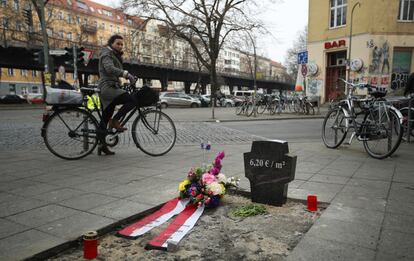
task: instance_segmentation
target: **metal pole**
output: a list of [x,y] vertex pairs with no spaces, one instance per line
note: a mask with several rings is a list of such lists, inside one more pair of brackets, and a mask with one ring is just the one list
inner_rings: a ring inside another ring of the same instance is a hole
[[42,30],[43,46],[44,56],[44,60],[45,64],[44,65],[45,69],[45,73],[49,73],[51,69],[50,67],[49,60],[49,51],[48,38],[46,26],[45,21],[45,4],[43,0],[40,0],[38,1],[39,5],[39,9],[40,21]]
[[348,69],[347,80],[349,83],[350,77],[350,68],[351,56],[352,40],[353,16],[354,10],[356,7],[356,6],[360,7],[362,5],[358,2],[356,3],[355,3],[352,9],[351,14],[350,29],[349,44],[348,61],[348,65],[347,63]]
[[73,45],[73,62],[74,72],[73,76],[74,80],[74,86],[77,90],[78,88],[79,87],[77,82],[78,80],[77,62],[77,46],[75,45]]
[[253,81],[254,85],[253,102],[254,117],[257,117],[256,103],[257,85],[257,78],[256,80],[257,74],[257,61],[256,48],[255,41],[251,34],[248,31],[247,33],[251,41],[253,46],[254,56],[254,72]]

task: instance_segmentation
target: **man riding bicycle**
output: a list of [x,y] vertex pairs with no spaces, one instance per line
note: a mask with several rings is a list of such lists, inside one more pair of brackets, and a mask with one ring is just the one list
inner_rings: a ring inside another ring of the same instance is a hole
[[[120,120],[130,111],[136,106],[136,99],[130,94],[121,88],[121,83],[119,78],[122,77],[130,81],[131,85],[135,85],[136,78],[127,71],[123,69],[122,63],[123,47],[124,46],[123,37],[119,35],[112,35],[108,40],[107,45],[101,51],[99,58],[99,77],[98,86],[103,107],[103,117],[102,128],[106,130],[107,124],[110,129],[114,128],[118,131],[128,130],[120,124]],[[103,141],[98,147],[98,155],[101,155],[102,152],[107,155],[114,155],[115,153],[109,150],[105,143]],[[115,105],[123,104],[119,111],[111,118],[115,109]]]

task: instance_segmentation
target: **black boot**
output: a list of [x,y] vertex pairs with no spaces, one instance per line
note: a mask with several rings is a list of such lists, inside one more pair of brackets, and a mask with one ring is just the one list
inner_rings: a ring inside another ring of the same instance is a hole
[[97,153],[100,157],[103,152],[106,155],[113,155],[116,153],[111,151],[110,151],[106,145],[105,145],[99,144],[101,145],[98,145]]

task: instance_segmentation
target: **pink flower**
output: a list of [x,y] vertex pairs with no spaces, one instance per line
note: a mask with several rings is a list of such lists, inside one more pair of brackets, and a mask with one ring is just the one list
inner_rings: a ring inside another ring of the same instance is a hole
[[205,201],[205,204],[208,205],[209,204],[211,200],[209,196]]
[[219,158],[221,161],[225,156],[225,155],[224,151],[222,151],[218,153],[217,158]]
[[204,196],[203,194],[199,194],[198,196],[197,194],[197,199],[200,200],[201,200],[205,197]]
[[196,194],[197,194],[195,190],[192,190],[191,194],[192,196],[196,196]]
[[204,175],[203,173],[202,180],[204,184],[209,184],[216,181],[216,177],[211,173],[205,173]]

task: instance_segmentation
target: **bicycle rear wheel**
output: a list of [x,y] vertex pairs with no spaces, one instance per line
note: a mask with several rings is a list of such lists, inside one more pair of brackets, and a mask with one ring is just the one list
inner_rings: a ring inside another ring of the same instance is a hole
[[240,115],[242,112],[245,105],[244,104],[246,103],[241,103],[240,105],[236,107],[236,112],[235,110],[236,114],[236,115]]
[[315,113],[314,106],[312,104],[308,103],[306,103],[306,114],[310,115],[314,115]]
[[322,130],[322,139],[324,143],[327,147],[332,149],[336,148],[341,145],[345,138],[347,134],[345,114],[341,108],[337,107],[330,111],[329,111],[324,120]]
[[413,138],[414,136],[414,108],[411,109],[411,112],[410,119],[408,119],[409,112],[408,107],[403,107],[405,108],[400,109],[400,111],[404,118],[403,125],[404,130],[403,139],[407,139],[408,123],[410,127],[410,134]]
[[175,143],[176,139],[176,129],[174,124],[170,117],[164,113],[160,111],[156,110],[148,110],[137,116],[133,123],[132,128],[132,135],[134,142],[138,148],[148,155],[155,156],[160,156],[165,154],[171,150]]
[[267,103],[263,102],[261,102],[259,106],[257,108],[257,113],[262,114],[263,114],[267,107]]
[[249,102],[246,107],[246,116],[248,116],[248,117],[252,115],[255,108],[256,107],[254,107],[252,102]]
[[362,132],[365,136],[363,141],[364,147],[366,151],[371,157],[379,159],[383,159],[392,155],[396,151],[400,144],[402,139],[403,132],[403,128],[401,124],[399,119],[398,114],[391,109],[388,109],[381,112],[378,110],[370,111],[372,112],[366,114],[364,118]]
[[42,136],[47,148],[55,155],[61,158],[69,160],[76,160],[85,157],[93,151],[97,145],[98,141],[97,133],[98,129],[98,124],[94,116],[88,112],[84,110],[76,108],[69,108],[54,112],[44,124],[42,128]]

